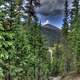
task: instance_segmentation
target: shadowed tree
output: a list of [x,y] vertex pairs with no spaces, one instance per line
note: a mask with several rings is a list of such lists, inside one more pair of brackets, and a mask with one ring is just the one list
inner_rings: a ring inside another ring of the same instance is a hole
[[80,43],[79,45],[80,37],[79,39],[80,31],[79,32],[80,24],[80,19],[79,6],[79,0],[75,0],[73,1],[72,14],[71,13],[72,17],[71,20],[72,18],[71,23],[71,30],[69,34],[69,39],[71,48],[71,52],[73,57],[73,62],[72,66],[73,64],[73,69],[78,72],[80,72],[80,67],[79,69],[80,64],[79,61],[80,63],[79,58],[80,58],[79,55],[79,47]]
[[33,9],[40,6],[40,1],[38,0],[26,0],[27,3],[26,4],[25,9],[26,7],[25,11],[28,15],[28,22],[29,24],[32,20],[33,18],[36,22],[37,20],[35,13],[35,9]]
[[64,7],[65,5],[64,17],[64,22],[62,30],[64,37],[67,37],[69,28],[69,23],[68,18],[69,20],[69,15],[68,4],[68,0],[65,0],[65,4]]

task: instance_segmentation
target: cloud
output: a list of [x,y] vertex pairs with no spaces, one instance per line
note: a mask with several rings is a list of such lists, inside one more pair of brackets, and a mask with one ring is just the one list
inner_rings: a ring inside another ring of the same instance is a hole
[[63,23],[63,16],[57,16],[49,15],[45,16],[40,14],[37,14],[39,21],[39,23],[43,24],[42,25],[46,24],[50,24],[57,27],[61,28]]
[[44,25],[49,24],[49,20],[47,20],[41,25]]
[[[44,15],[63,15],[64,11],[64,4],[65,0],[40,0],[41,4],[41,7],[36,9],[36,12]],[[71,2],[74,0],[69,0],[69,6],[71,6]]]

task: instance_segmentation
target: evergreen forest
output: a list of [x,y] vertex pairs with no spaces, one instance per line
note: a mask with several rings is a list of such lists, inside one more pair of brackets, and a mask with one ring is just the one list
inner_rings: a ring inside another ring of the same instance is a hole
[[[23,0],[0,0],[0,80],[53,80],[49,78],[51,77],[50,76],[54,77],[61,76],[65,77],[64,76],[75,73],[75,74],[79,75],[79,80],[80,78],[80,37],[80,0],[73,0],[72,4],[72,8],[70,10],[69,7],[68,0],[63,0],[65,1],[64,8],[64,12],[63,27],[59,30],[61,35],[59,40],[53,41],[53,42],[52,46],[48,46],[48,42],[45,35],[42,34],[42,26],[40,22],[39,24],[38,16],[37,18],[35,8],[39,8],[41,5],[40,0],[25,0],[27,1],[24,9],[23,4]],[[21,17],[25,16],[23,15],[26,14],[27,18],[28,19],[24,19],[25,21],[26,22],[21,21]],[[57,79],[52,79],[55,80]],[[68,80],[70,79],[65,79]]]

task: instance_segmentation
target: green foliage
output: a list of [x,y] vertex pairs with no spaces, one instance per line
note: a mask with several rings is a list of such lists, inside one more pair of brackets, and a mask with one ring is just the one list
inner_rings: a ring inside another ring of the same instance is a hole
[[63,51],[61,42],[56,42],[58,43],[55,43],[52,49],[51,58],[51,75],[56,76],[57,76],[63,73],[64,71],[64,67],[63,63],[64,65],[63,58]]
[[80,56],[79,58],[80,54],[79,48],[80,48],[79,46],[80,44],[79,45],[80,40],[79,35],[80,37],[80,30],[79,32],[80,26],[80,21],[79,8],[79,0],[74,0],[73,5],[72,14],[73,12],[72,17],[72,19],[71,30],[69,34],[69,41],[71,49],[71,53],[73,57],[73,62],[72,60],[73,64],[72,62],[73,68],[73,70],[77,71],[75,72],[80,72],[80,62],[79,64],[80,60]]
[[[54,44],[52,51],[52,53],[49,53],[48,48],[45,43],[46,43],[41,33],[41,25],[38,24],[36,20],[37,20],[35,13],[34,6],[38,6],[39,4],[39,0],[37,3],[37,0],[33,1],[32,2],[30,6],[28,17],[30,22],[25,24],[24,25],[20,23],[20,17],[23,15],[19,11],[17,7],[17,6],[20,7],[22,0],[7,0],[11,6],[9,6],[8,11],[6,8],[5,11],[2,7],[0,10],[0,80],[38,80],[48,80],[49,78],[50,72],[53,76],[57,76],[60,74],[68,73],[68,72],[72,71],[76,70],[74,71],[80,72],[80,30],[80,18],[78,4],[79,4],[78,0],[74,0],[73,6],[74,6],[73,10],[72,11],[73,14],[72,15],[71,26],[72,28],[69,33],[68,30],[69,25],[68,20],[69,15],[68,10],[68,1],[66,0],[65,3],[65,14],[63,31],[62,29],[64,37],[61,38],[63,38],[62,41],[55,43]],[[2,3],[0,0],[0,5],[4,4],[4,0],[2,0]],[[35,23],[32,22],[32,17],[35,19]],[[33,10],[33,12],[30,12],[30,10]],[[32,8],[31,6],[32,4]],[[74,18],[73,16],[74,14]],[[30,4],[30,1],[29,2]],[[6,16],[7,15],[9,16]]]
[[7,80],[5,79],[16,80],[27,80],[25,79],[30,80],[37,80],[46,79],[46,80],[48,79],[49,65],[50,59],[47,47],[44,45],[44,41],[42,36],[40,27],[42,27],[39,24],[35,23],[36,24],[24,25],[24,26],[20,23],[19,19],[20,15],[19,14],[15,14],[16,5],[17,4],[19,3],[17,1],[15,5],[15,2],[13,1],[9,1],[9,4],[11,4],[11,7],[10,7],[8,12],[9,18],[5,18],[7,13],[6,14],[6,9],[4,13],[3,9],[1,10],[0,15],[1,16],[0,19],[0,65],[1,63],[0,68],[1,75],[0,73],[0,79]]
[[[80,59],[79,55],[80,57],[79,53],[80,54],[79,48],[80,48],[79,46],[80,44],[79,45],[80,39],[79,35],[80,37],[79,25],[80,27],[79,21],[77,25],[77,23],[73,25],[75,25],[75,28],[70,32],[69,36],[71,47],[72,52],[73,56],[73,60],[74,64],[73,62],[74,65],[75,71],[76,69],[79,73],[80,69],[80,66],[79,68],[80,62],[79,64],[80,60],[78,59]],[[79,20],[80,18],[78,19],[76,20]],[[77,69],[78,69],[79,70],[77,70]]]
[[72,7],[71,19],[71,29],[75,28],[75,25],[79,16],[79,0],[74,0],[73,3],[73,7],[72,5],[73,9]]
[[[16,21],[11,18],[15,17],[17,17],[13,15],[14,13],[14,7],[12,10],[13,14],[10,12],[9,14],[8,12],[9,18],[5,18],[7,13],[6,9],[4,12],[2,7],[0,14],[0,67],[2,70],[2,74],[3,74],[2,78],[5,79],[10,79],[8,78],[12,79],[13,74],[16,74],[13,72],[15,69],[15,63],[14,65],[15,61],[15,59],[14,61],[16,52],[15,45],[15,36],[16,38],[15,33],[16,35],[15,30],[16,25],[14,25],[15,22]],[[11,8],[13,5],[10,7]]]
[[[64,37],[63,40],[64,50],[63,48],[64,52],[63,54],[64,54],[63,58],[64,57],[65,70],[68,72],[74,71],[79,72],[80,72],[80,62],[79,64],[80,60],[79,62],[80,56],[79,58],[80,54],[79,56],[80,50],[79,52],[79,47],[80,43],[79,45],[80,38],[79,40],[80,32],[79,30],[80,22],[79,7],[79,0],[74,0],[73,2],[73,6],[71,12],[71,18],[70,16],[71,21],[72,22],[68,23],[69,18],[68,20],[69,15],[67,14],[69,14],[68,11],[68,4],[67,0],[65,2],[65,12],[64,25],[63,29],[62,29]],[[69,25],[70,23],[70,29],[67,28],[69,28],[68,24]],[[69,30],[69,32],[67,31]]]
[[63,26],[62,31],[64,37],[67,38],[69,27],[69,20],[68,22],[69,18],[69,14],[68,5],[68,0],[65,0],[65,4],[64,7],[65,5],[64,17],[64,22]]
[[48,71],[49,61],[49,55],[47,47],[44,46],[44,41],[41,34],[41,28],[40,30],[41,26],[37,24],[33,24],[29,26],[28,31],[29,31],[28,35],[27,39],[28,37],[28,44],[29,46],[27,50],[28,50],[29,56],[31,54],[32,57],[31,60],[30,59],[32,65],[31,66],[33,69],[34,75],[33,73],[34,77],[34,80],[40,79],[39,80],[46,78],[45,79],[47,80],[47,77],[46,79],[49,69]]

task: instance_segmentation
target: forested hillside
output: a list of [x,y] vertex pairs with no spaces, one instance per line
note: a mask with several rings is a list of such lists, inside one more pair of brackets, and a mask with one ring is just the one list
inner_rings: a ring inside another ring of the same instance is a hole
[[[39,0],[25,0],[27,1],[25,7],[23,5],[23,0],[0,0],[0,80],[50,80],[50,77],[56,77],[60,76],[61,78],[59,79],[64,80],[68,80],[70,79],[77,80],[76,78],[74,79],[70,77],[74,77],[74,75],[78,77],[79,80],[80,76],[80,0],[74,0],[72,4],[72,8],[70,10],[68,7],[68,0],[65,0],[64,8],[65,6],[64,13],[64,17],[63,21],[64,23],[62,29],[59,29],[49,24],[42,26],[41,23],[38,22],[38,17],[37,19],[35,8],[39,8],[41,5]],[[25,21],[26,22],[21,21],[21,17],[25,16],[23,15],[26,14],[27,18],[28,19],[24,19]],[[69,77],[67,78],[65,77],[69,75]]]

